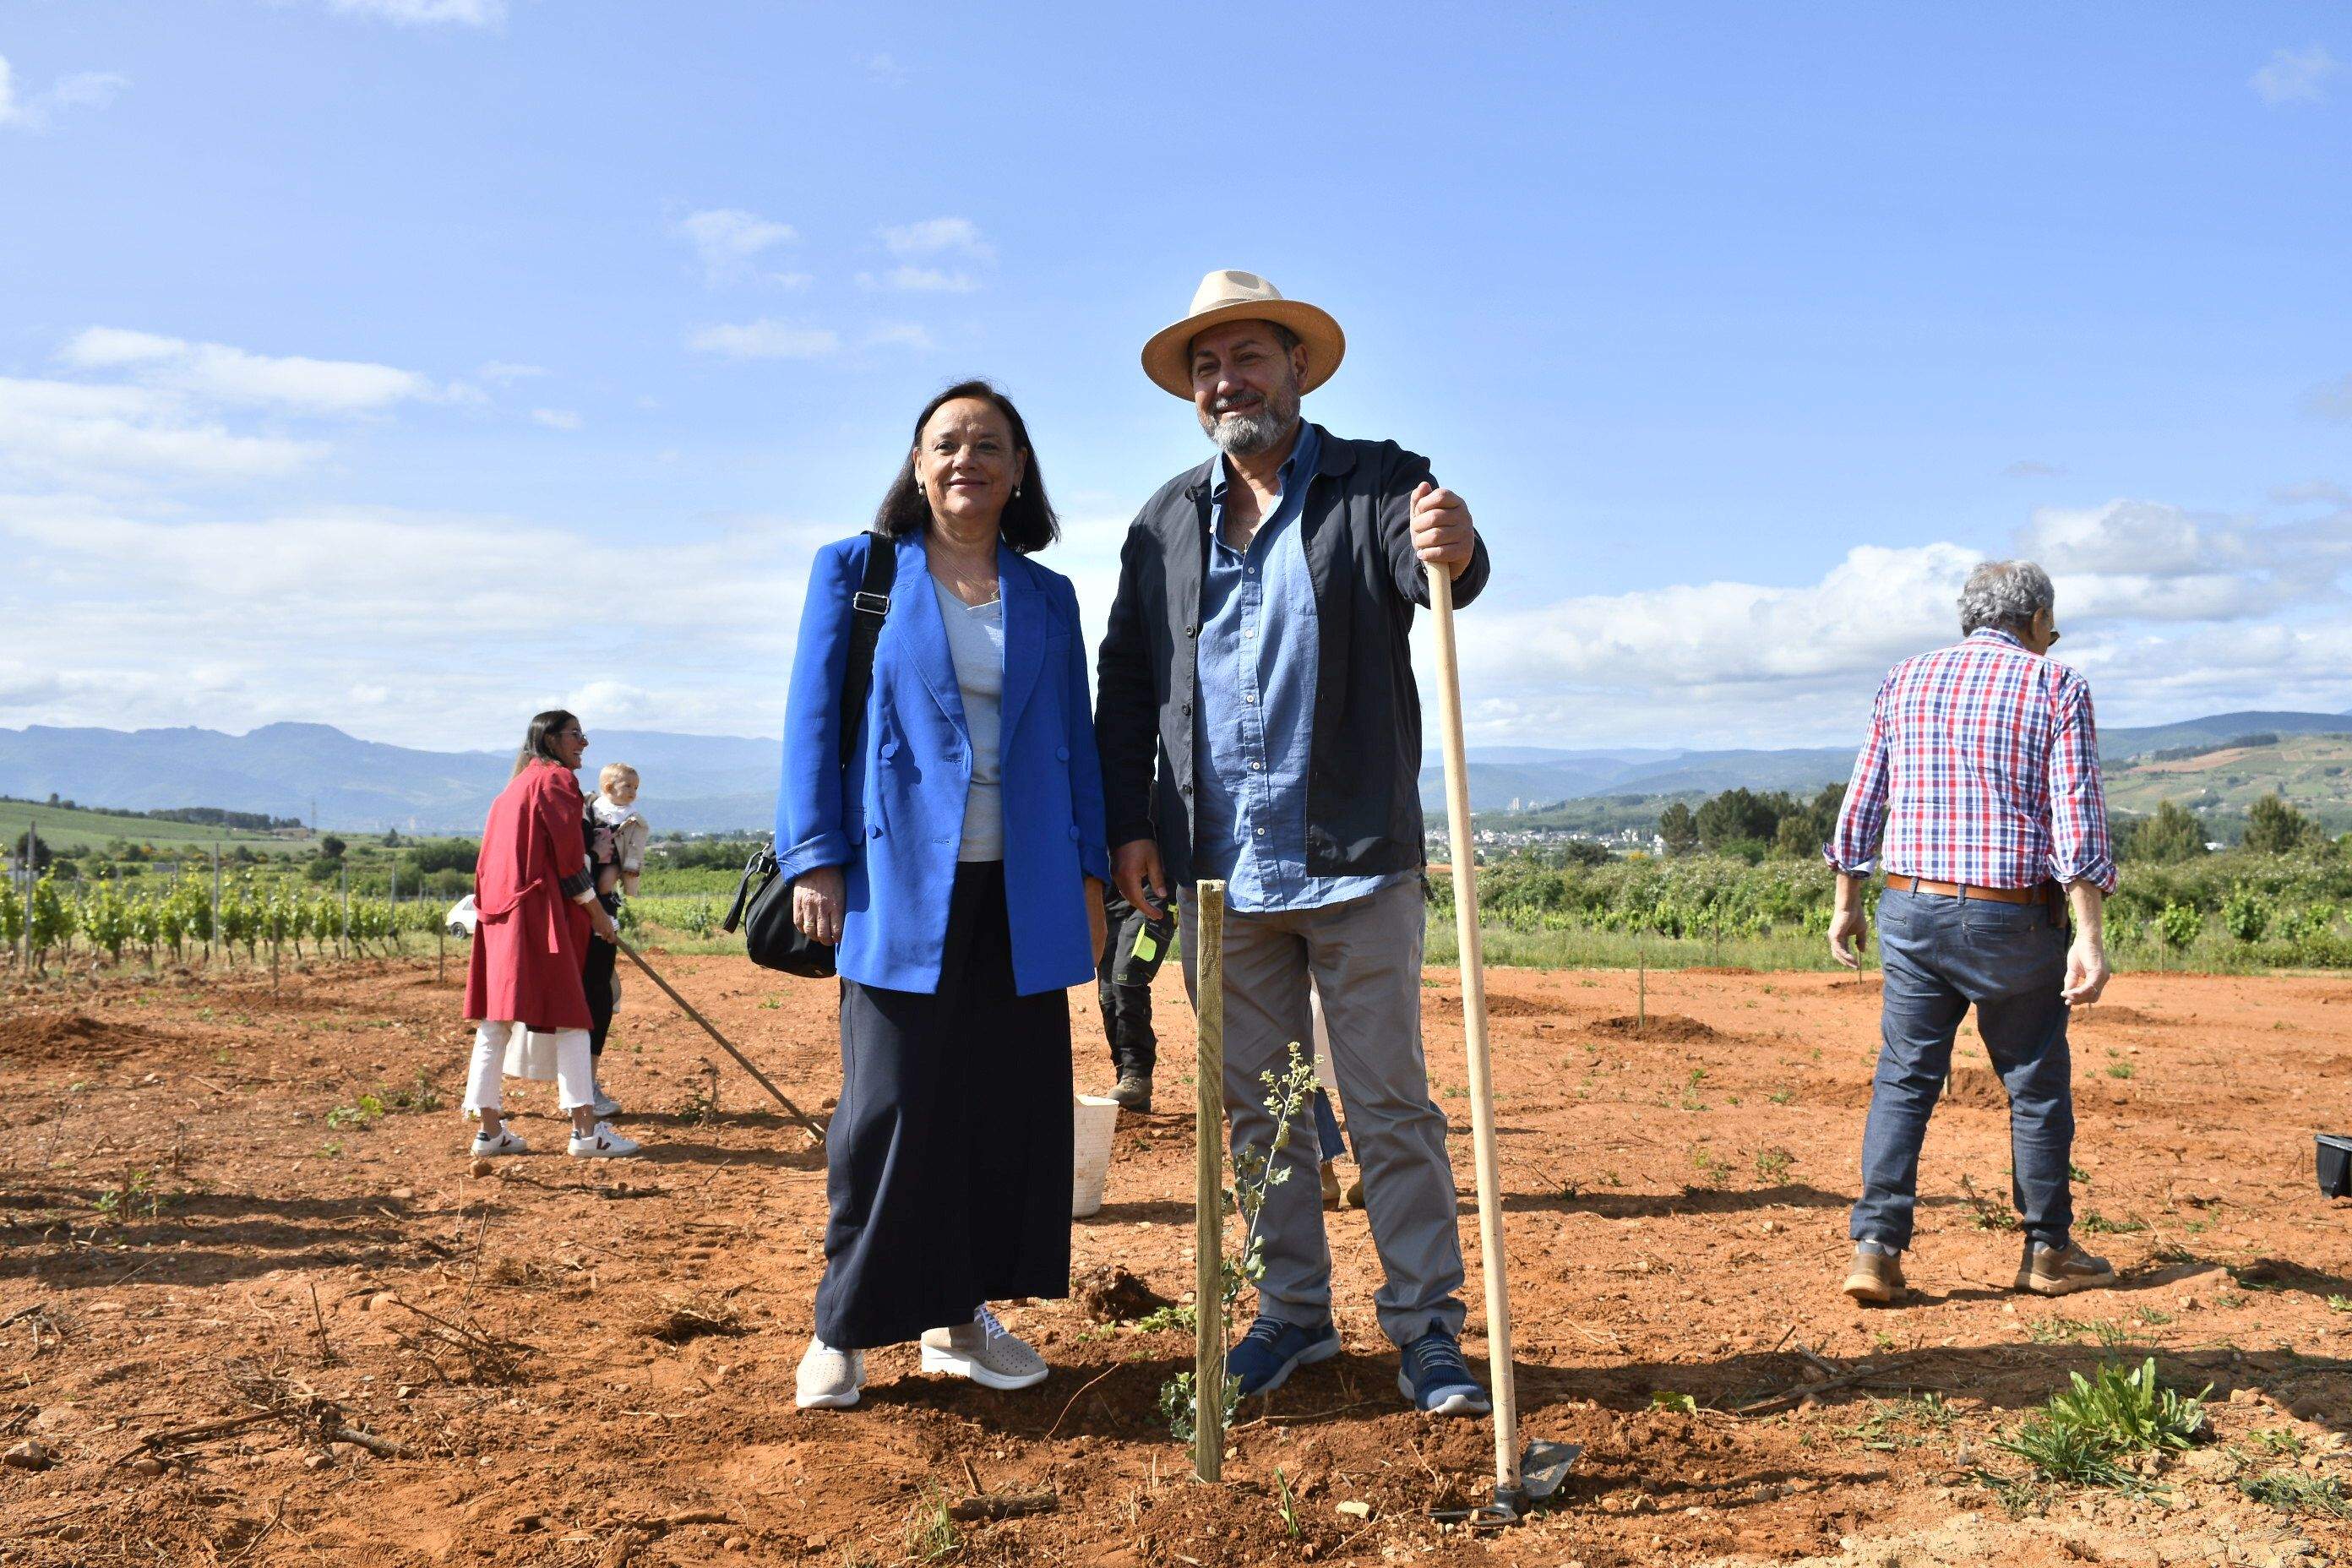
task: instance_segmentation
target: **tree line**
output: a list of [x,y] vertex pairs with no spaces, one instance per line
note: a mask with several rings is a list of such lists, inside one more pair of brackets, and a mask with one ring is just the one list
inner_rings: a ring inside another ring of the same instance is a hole
[[[1758,863],[1769,856],[1789,858],[1818,858],[1837,821],[1846,786],[1829,785],[1806,801],[1781,791],[1757,793],[1741,787],[1723,792],[1693,807],[1680,801],[1668,805],[1658,817],[1657,832],[1669,856],[1686,856],[1703,850]],[[2117,859],[2166,864],[2208,855],[2211,830],[2197,813],[2166,800],[2151,815],[2115,823],[2112,835]],[[2319,824],[2278,795],[2263,795],[2252,804],[2240,847],[2259,854],[2284,855],[2302,850],[2329,852],[2336,847]]]
[[1756,863],[1769,856],[1789,858],[1818,858],[1835,825],[1845,790],[1843,784],[1825,786],[1809,800],[1801,800],[1784,791],[1759,793],[1739,786],[1706,799],[1695,809],[1682,801],[1670,804],[1660,815],[1656,831],[1669,856],[1685,856],[1704,850]]

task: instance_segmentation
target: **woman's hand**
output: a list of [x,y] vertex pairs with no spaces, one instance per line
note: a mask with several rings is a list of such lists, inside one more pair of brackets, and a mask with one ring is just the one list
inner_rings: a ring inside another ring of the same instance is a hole
[[793,885],[793,912],[795,925],[809,940],[826,944],[837,944],[841,938],[845,900],[845,881],[840,867],[821,867],[802,874]]
[[1090,952],[1099,957],[1103,952],[1108,937],[1107,916],[1104,899],[1105,886],[1101,880],[1088,876],[1084,879],[1084,894],[1091,937]]

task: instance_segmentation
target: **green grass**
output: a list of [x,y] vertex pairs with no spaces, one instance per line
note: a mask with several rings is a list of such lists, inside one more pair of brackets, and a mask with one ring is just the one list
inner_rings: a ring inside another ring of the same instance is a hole
[[241,844],[259,854],[299,855],[314,853],[315,844],[308,839],[281,839],[264,833],[120,815],[81,808],[0,801],[0,833],[12,844],[30,825],[43,842],[58,848],[101,848],[111,840],[150,845],[164,850],[175,848],[191,855],[214,844]]
[[[1482,928],[1484,956],[1490,965],[1548,969],[1575,968],[1675,970],[1714,966],[1738,967],[1767,971],[1825,971],[1839,968],[1828,955],[1825,939],[1791,929],[1753,938],[1726,936],[1719,944],[1705,939],[1675,939],[1599,931],[1523,931],[1488,923]],[[1450,911],[1442,919],[1433,910],[1426,937],[1426,962],[1449,966],[1459,962],[1459,949]]]
[[2333,1478],[2322,1478],[2293,1469],[2274,1469],[2256,1474],[2249,1468],[2234,1478],[2233,1484],[2247,1497],[2291,1515],[2312,1514],[2338,1519],[2352,1519],[2352,1497],[2347,1497],[2342,1482]]

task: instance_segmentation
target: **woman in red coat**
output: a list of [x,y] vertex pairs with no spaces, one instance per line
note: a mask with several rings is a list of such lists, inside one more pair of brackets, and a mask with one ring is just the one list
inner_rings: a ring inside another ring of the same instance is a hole
[[573,775],[589,743],[576,718],[565,710],[550,710],[531,720],[510,781],[493,804],[485,826],[477,868],[478,916],[468,971],[465,1016],[478,1023],[465,1104],[481,1119],[472,1152],[482,1157],[524,1153],[528,1145],[502,1121],[502,1071],[509,1049],[536,1036],[552,1045],[560,1102],[572,1119],[569,1152],[581,1159],[634,1154],[639,1146],[597,1121],[589,1032],[592,1021],[582,977],[590,932],[612,942],[618,936],[613,917],[597,903],[583,832],[583,801]]

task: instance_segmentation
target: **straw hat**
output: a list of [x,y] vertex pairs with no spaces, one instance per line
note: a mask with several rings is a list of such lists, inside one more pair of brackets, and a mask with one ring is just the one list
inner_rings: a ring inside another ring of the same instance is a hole
[[1273,284],[1258,275],[1232,268],[1208,272],[1196,290],[1188,315],[1151,336],[1142,350],[1141,364],[1149,378],[1163,389],[1190,402],[1193,395],[1188,361],[1192,338],[1213,326],[1234,320],[1264,320],[1277,322],[1296,334],[1307,349],[1307,367],[1298,388],[1303,395],[1328,381],[1345,354],[1345,334],[1329,313],[1303,301],[1286,299]]

